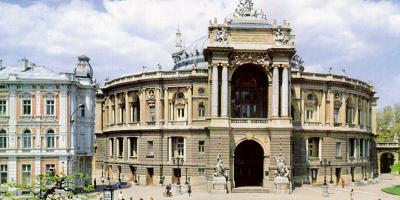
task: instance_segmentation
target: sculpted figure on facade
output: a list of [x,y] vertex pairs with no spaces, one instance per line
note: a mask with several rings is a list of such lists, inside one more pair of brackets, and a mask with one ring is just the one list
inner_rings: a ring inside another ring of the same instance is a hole
[[279,177],[288,178],[289,174],[289,172],[288,168],[284,162],[284,158],[282,155],[278,157],[276,155],[275,158],[277,170],[277,172],[276,176]]
[[214,41],[218,43],[216,44],[227,44],[228,40],[227,31],[226,33],[226,28],[221,28],[219,29],[215,29],[214,32]]
[[266,19],[266,14],[262,11],[264,10],[255,10],[254,8],[254,4],[252,0],[241,0],[239,3],[239,4],[235,10],[233,17],[236,18],[254,17],[255,18]]
[[214,176],[215,177],[227,177],[227,172],[226,174],[225,168],[220,154],[220,152],[216,158],[217,160]]
[[288,36],[287,35],[286,31],[281,30],[283,29],[278,29],[278,30],[274,32],[274,35],[276,43],[280,45],[287,45],[289,40]]

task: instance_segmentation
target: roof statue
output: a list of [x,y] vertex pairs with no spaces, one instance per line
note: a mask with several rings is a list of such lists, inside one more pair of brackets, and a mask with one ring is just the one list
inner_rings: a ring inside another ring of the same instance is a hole
[[259,9],[260,10],[255,10],[254,8],[254,4],[252,0],[240,0],[239,4],[235,10],[235,13],[233,14],[233,18],[257,18],[266,20],[266,15],[263,10]]
[[303,67],[304,60],[302,60],[302,58],[296,54],[296,55],[293,56],[291,62],[291,69],[295,71],[302,71],[300,72],[304,71],[304,65]]

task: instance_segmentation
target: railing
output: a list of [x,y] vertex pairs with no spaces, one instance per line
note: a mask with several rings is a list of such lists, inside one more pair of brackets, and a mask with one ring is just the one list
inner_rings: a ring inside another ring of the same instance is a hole
[[268,123],[268,120],[265,118],[232,118],[231,121],[231,123],[238,124],[264,124]]
[[400,148],[400,144],[399,143],[389,142],[377,142],[376,144],[376,148]]
[[321,122],[317,122],[307,121],[309,122],[304,122],[304,125],[307,126],[320,126],[321,124]]

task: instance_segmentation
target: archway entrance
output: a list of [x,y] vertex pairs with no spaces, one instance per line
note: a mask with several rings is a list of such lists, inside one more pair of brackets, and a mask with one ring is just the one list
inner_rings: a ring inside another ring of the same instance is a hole
[[385,153],[381,155],[380,162],[380,166],[381,164],[380,168],[380,170],[381,168],[380,173],[390,173],[391,169],[390,170],[390,166],[394,164],[394,158],[393,154],[389,153]]
[[256,65],[246,64],[241,66],[235,70],[232,76],[231,85],[231,98],[232,102],[231,113],[231,117],[236,118],[267,118],[268,92],[268,81],[267,76],[263,68]]
[[252,140],[242,141],[236,148],[235,151],[234,165],[234,169],[235,187],[248,186],[262,186],[263,180],[263,157],[264,153],[261,145],[256,142]]

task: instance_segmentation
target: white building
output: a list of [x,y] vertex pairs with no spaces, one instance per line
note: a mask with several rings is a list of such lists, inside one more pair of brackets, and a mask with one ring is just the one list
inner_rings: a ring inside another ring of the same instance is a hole
[[93,71],[89,63],[89,58],[85,56],[80,56],[74,73],[55,73],[45,67],[37,66],[26,59],[21,59],[21,67],[0,67],[0,179],[2,184],[6,182],[33,183],[37,175],[52,171],[61,174],[68,174],[80,172],[91,174],[91,162],[93,154],[95,107],[95,94],[97,86],[93,79]]

